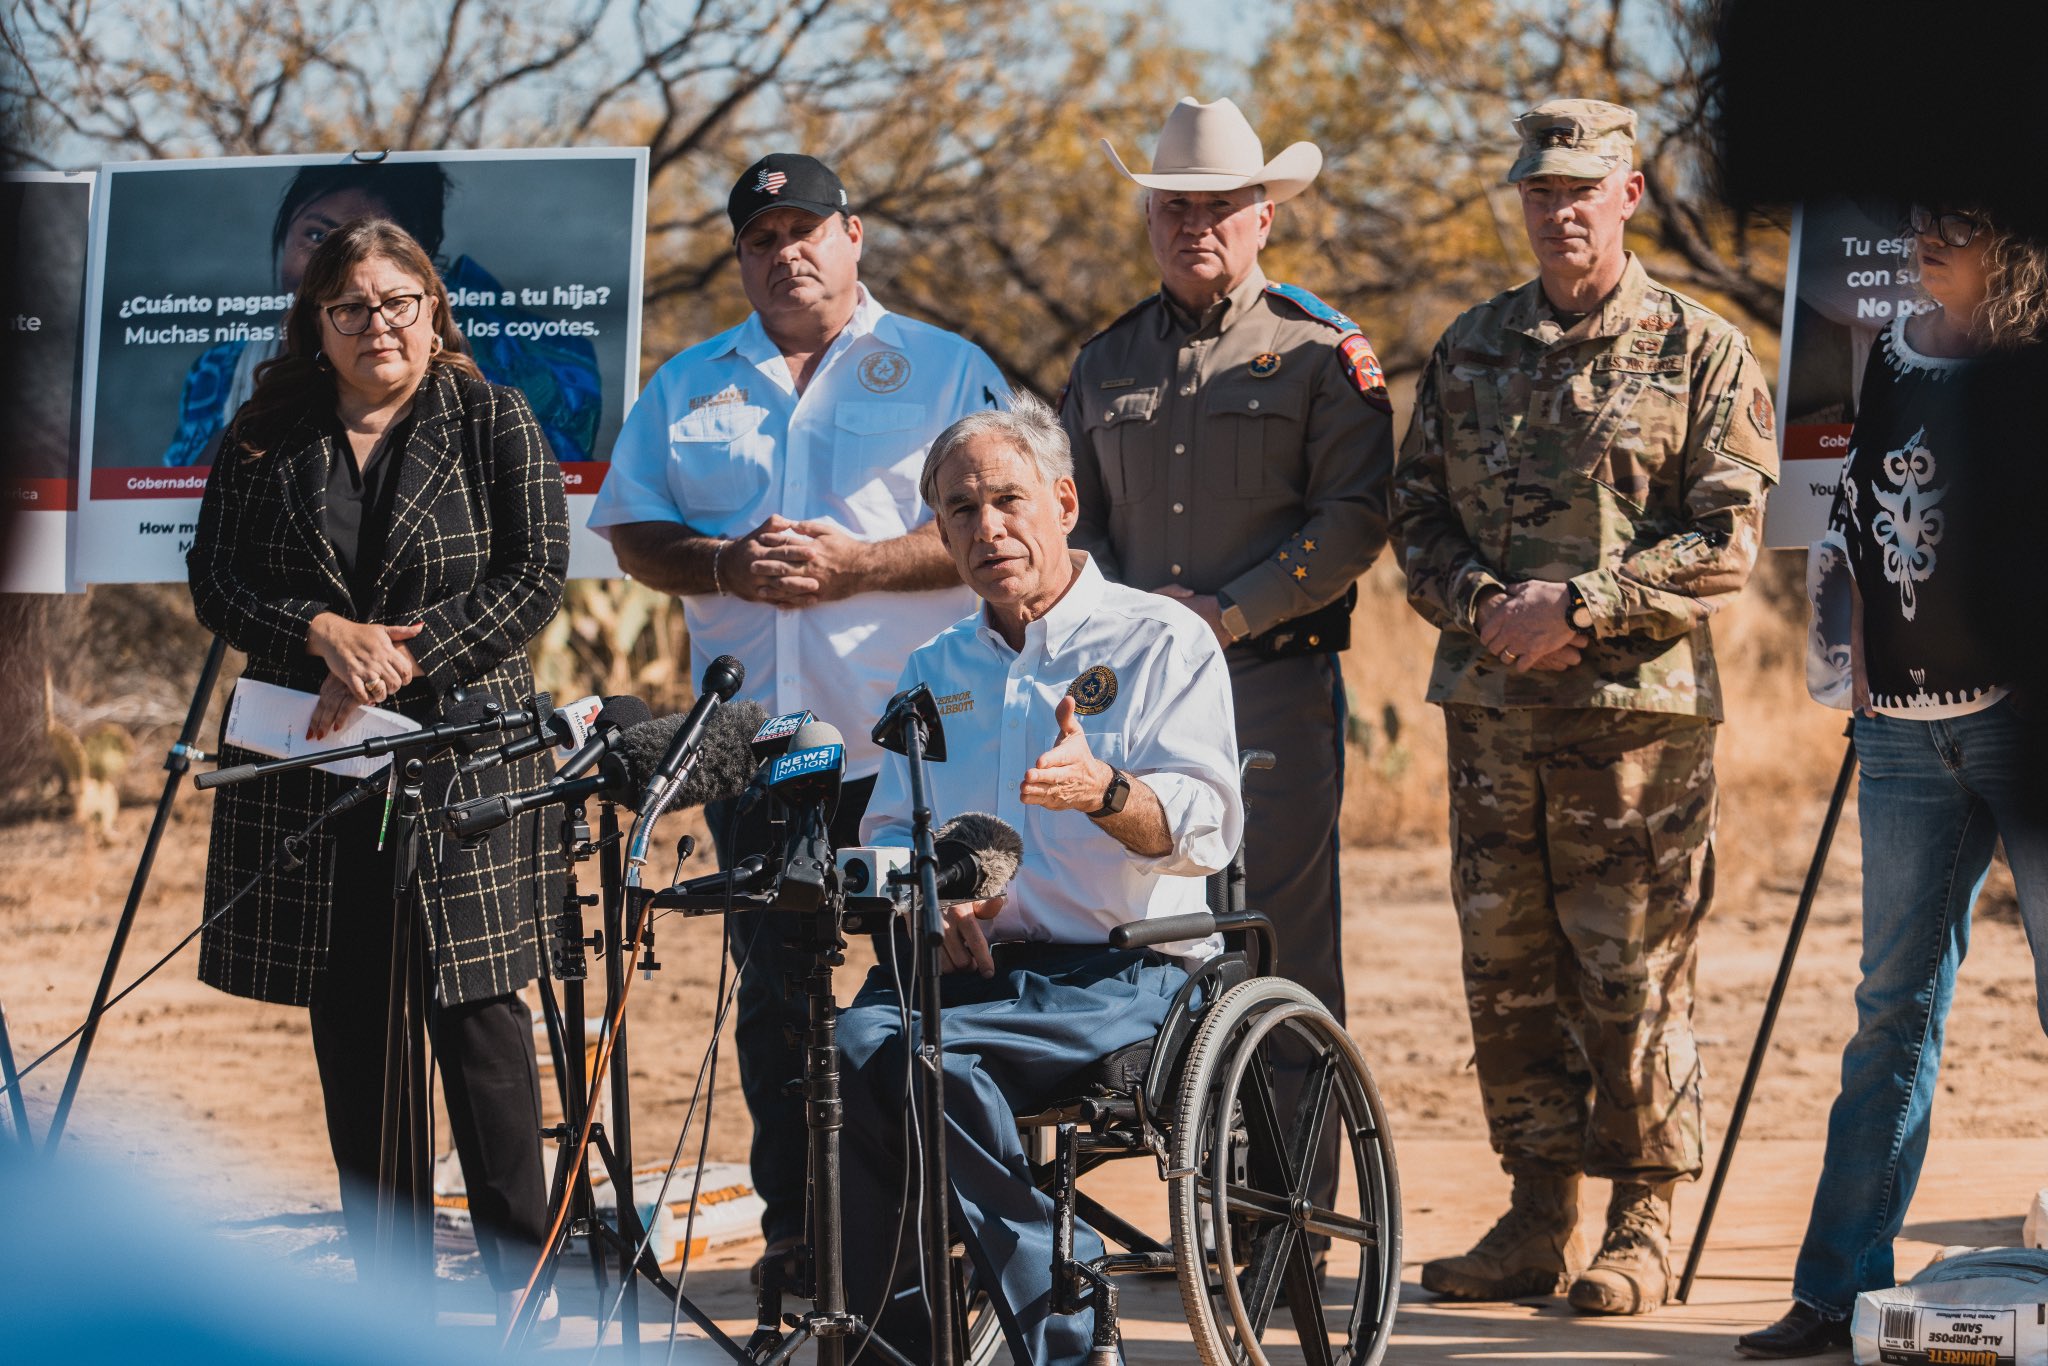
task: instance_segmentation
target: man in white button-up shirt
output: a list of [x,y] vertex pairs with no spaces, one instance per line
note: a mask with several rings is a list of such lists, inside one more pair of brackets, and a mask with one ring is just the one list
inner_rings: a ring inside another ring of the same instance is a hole
[[[858,282],[863,229],[836,174],[813,158],[777,152],[751,165],[734,186],[728,202],[740,278],[754,312],[744,323],[674,357],[656,373],[627,416],[589,524],[611,541],[623,567],[646,585],[683,596],[694,656],[736,655],[748,670],[740,696],[778,713],[809,709],[837,719],[847,738],[847,772],[833,837],[851,845],[881,757],[868,737],[905,655],[974,606],[916,490],[930,440],[961,415],[1005,406],[1009,390],[988,356],[962,337],[889,313]],[[743,1088],[754,1123],[753,1168],[770,1256],[796,1243],[802,1234],[806,1159],[803,1101],[785,1088],[801,1071],[801,1053],[784,1038],[784,1022],[802,1030],[803,1005],[782,998],[783,929],[773,916],[738,918],[732,938],[741,969],[738,1044]],[[723,866],[768,847],[765,803],[734,825],[729,806],[706,810]]]
[[[1025,856],[1005,895],[947,910],[944,987],[949,1171],[978,1278],[998,1297],[1013,1359],[1021,1363],[1079,1362],[1089,1350],[1093,1313],[1051,1317],[1052,1202],[1032,1184],[1011,1114],[1058,1100],[1063,1084],[1098,1058],[1156,1034],[1201,942],[1166,953],[1106,948],[1109,930],[1120,923],[1205,909],[1203,877],[1229,863],[1243,828],[1229,669],[1213,634],[1193,612],[1170,599],[1113,584],[1066,541],[1079,511],[1066,436],[1049,408],[1020,393],[1014,411],[964,418],[934,443],[921,484],[948,550],[984,606],[911,655],[898,685],[927,684],[940,702],[948,759],[928,767],[934,817],[992,811],[1022,832]],[[895,1275],[887,1255],[915,1199],[901,1203],[907,1038],[893,971],[877,968],[838,1024],[845,1074],[849,1307],[865,1316],[886,1303],[882,1335],[916,1361],[927,1341],[922,1298],[889,1296],[915,1270],[917,1229],[906,1225]],[[909,844],[907,763],[890,755],[862,826],[866,844]],[[1076,1257],[1100,1256],[1099,1238],[1078,1229]]]

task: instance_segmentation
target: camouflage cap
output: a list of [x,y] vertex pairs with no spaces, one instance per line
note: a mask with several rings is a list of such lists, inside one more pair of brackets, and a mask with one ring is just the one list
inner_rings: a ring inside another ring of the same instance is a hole
[[1568,99],[1545,102],[1514,120],[1513,126],[1521,139],[1520,153],[1507,174],[1506,182],[1511,184],[1536,175],[1560,175],[1583,179],[1598,179],[1633,161],[1637,116],[1630,108],[1598,100]]

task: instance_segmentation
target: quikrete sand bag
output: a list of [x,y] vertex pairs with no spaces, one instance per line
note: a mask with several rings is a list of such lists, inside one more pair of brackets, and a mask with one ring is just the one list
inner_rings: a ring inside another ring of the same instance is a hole
[[2048,1249],[1978,1249],[1937,1261],[1902,1286],[1859,1294],[1852,1322],[1854,1361],[1861,1366],[1883,1363],[1901,1366],[2048,1366]]

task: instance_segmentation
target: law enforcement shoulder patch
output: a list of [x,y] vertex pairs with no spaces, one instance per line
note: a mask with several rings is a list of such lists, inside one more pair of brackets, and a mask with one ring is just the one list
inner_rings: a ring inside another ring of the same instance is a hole
[[1115,702],[1118,692],[1118,681],[1115,674],[1108,666],[1097,664],[1078,676],[1069,687],[1067,694],[1075,699],[1077,713],[1083,715],[1097,715],[1107,710]]
[[1391,415],[1392,409],[1382,369],[1370,344],[1357,324],[1346,315],[1299,286],[1281,283],[1268,283],[1266,292],[1286,300],[1312,318],[1337,330],[1341,338],[1338,348],[1347,376],[1368,404]]
[[1392,408],[1382,368],[1370,343],[1362,333],[1352,333],[1341,342],[1338,349],[1348,377],[1368,404],[1391,415]]
[[1307,290],[1295,285],[1283,283],[1267,283],[1266,293],[1285,299],[1312,318],[1345,333],[1354,333],[1362,331],[1354,321]]

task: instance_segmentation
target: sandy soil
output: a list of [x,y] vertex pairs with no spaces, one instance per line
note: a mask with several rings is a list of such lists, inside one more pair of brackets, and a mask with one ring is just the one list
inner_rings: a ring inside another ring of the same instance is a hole
[[[106,1019],[66,1139],[152,1180],[198,1193],[221,1220],[321,1221],[336,1206],[304,1013],[230,998],[197,984],[189,949]],[[1485,1163],[1442,847],[1354,850],[1345,856],[1347,971],[1353,1027],[1378,1075],[1403,1152],[1457,1148]],[[0,829],[0,995],[18,1059],[24,1064],[80,1021],[105,957],[150,812],[135,807],[123,812],[114,844],[99,847],[70,825],[44,821]],[[1935,1140],[2030,1138],[2048,1130],[2048,1045],[2035,1018],[2030,960],[2018,922],[1995,905],[1981,915],[1951,1024]],[[1857,954],[1857,851],[1852,806],[1811,924],[1749,1124],[1749,1137],[1812,1141],[1822,1134],[1841,1046],[1850,1029]],[[1716,1139],[1723,1130],[1780,952],[1825,795],[1817,792],[1756,872],[1754,897],[1718,905],[1704,933],[1698,1025],[1709,1070],[1709,1122]],[[636,986],[632,1022],[636,1130],[642,1157],[673,1145],[707,1038],[720,959],[711,924],[670,919],[660,925],[661,974]],[[161,955],[196,922],[208,799],[182,794],[123,963],[123,982]],[[711,1156],[744,1161],[747,1125],[728,1048],[718,1075]],[[1450,1197],[1425,1183],[1455,1180],[1456,1165],[1417,1160],[1407,1199],[1420,1211]],[[26,1081],[29,1104],[40,1132],[62,1083],[63,1055]],[[294,1255],[340,1268],[329,1232]],[[1804,1208],[1803,1171],[1779,1203]],[[852,966],[840,979],[848,995],[860,976]],[[2014,1179],[2016,1191],[2039,1185],[2027,1173]]]

